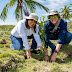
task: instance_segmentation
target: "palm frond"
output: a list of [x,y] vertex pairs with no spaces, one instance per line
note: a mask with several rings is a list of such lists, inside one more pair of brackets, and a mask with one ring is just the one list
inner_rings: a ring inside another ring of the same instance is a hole
[[15,5],[15,4],[17,0],[10,0],[9,4],[10,6],[10,7]]
[[70,9],[70,6],[65,5],[64,8],[59,9],[62,11],[60,12],[62,17],[63,18],[66,20],[69,20],[70,18],[70,14],[72,9]]
[[27,7],[28,9],[29,7],[30,11],[32,11],[36,10],[36,6],[40,8],[41,10],[43,8],[47,13],[49,9],[41,4],[35,1],[31,0],[24,0]]
[[17,21],[19,21],[21,17],[20,13],[20,9],[18,5],[17,6],[15,12],[15,17]]
[[72,3],[70,4],[71,6],[72,4]]
[[72,18],[72,12],[70,15],[70,18]]
[[0,17],[4,22],[7,17],[7,14],[10,7],[14,5],[15,5],[16,0],[9,0],[11,1],[7,3],[4,7],[1,13]]
[[[24,11],[24,14],[28,16],[29,15],[29,11],[31,12],[35,12],[36,9],[36,7],[39,7],[41,9],[43,8],[47,13],[49,9],[41,4],[37,2],[32,0],[11,0],[5,6],[2,11],[0,17],[4,22],[7,17],[7,13],[8,13],[10,7],[13,7],[16,4],[16,1],[18,3],[17,6],[16,10],[15,10],[15,13],[16,14],[15,17],[16,17],[17,21],[22,17],[22,9]],[[22,8],[19,7],[18,5],[21,5]],[[21,1],[21,3],[18,3],[19,2]],[[30,10],[28,11],[28,9]],[[20,11],[21,10],[21,12]],[[24,4],[24,5],[23,5]],[[20,14],[21,13],[21,14]]]
[[35,1],[32,1],[32,3],[33,3],[37,6],[41,8],[43,8],[47,13],[49,10],[49,9],[41,4]]
[[27,1],[29,0],[23,0],[25,1],[24,6],[25,7],[31,11],[29,12],[35,12],[36,8],[35,4],[30,1],[32,0]]
[[7,14],[9,6],[9,3],[7,3],[3,9],[1,13],[0,17],[4,22],[7,17]]

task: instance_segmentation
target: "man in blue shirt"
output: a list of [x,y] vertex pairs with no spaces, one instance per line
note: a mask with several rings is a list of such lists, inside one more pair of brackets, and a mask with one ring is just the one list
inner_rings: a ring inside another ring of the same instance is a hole
[[[67,44],[70,43],[70,42],[72,38],[72,34],[71,33],[67,31],[67,22],[62,19],[61,18],[58,12],[59,11],[53,10],[52,10],[49,12],[48,19],[50,19],[46,22],[44,26],[45,30],[46,37],[45,38],[45,47],[48,48],[48,45],[52,50],[52,56],[50,61],[53,62],[57,61],[56,60],[57,52],[58,54],[59,50],[63,44]],[[58,40],[57,45],[56,46],[49,40]],[[47,60],[48,58],[49,60],[48,55],[45,55],[47,56]]]

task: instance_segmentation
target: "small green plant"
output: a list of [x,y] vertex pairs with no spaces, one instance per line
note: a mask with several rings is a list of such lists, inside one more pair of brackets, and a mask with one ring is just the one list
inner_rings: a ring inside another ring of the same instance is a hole
[[45,26],[45,20],[44,22],[45,17],[43,15],[41,18],[40,16],[40,20],[39,27],[40,25],[39,33],[41,37],[42,45],[42,46],[45,50],[45,38],[46,36],[44,30],[45,32],[44,24]]

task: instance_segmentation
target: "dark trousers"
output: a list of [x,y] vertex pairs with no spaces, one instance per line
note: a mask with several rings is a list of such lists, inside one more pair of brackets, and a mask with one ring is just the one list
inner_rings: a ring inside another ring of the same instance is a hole
[[[48,46],[52,49],[54,49],[56,46],[49,40],[58,40],[58,38],[50,34],[49,33],[46,37],[45,43],[45,47],[48,48]],[[72,34],[69,32],[67,32],[64,38],[64,44],[66,44],[70,43],[70,42],[72,39]],[[62,46],[63,46],[63,45],[62,44]]]

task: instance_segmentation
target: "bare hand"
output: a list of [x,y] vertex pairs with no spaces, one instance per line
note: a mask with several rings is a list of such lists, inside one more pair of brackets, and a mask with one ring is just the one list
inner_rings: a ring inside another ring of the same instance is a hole
[[48,50],[46,49],[44,49],[44,59],[45,61],[49,61],[48,52]]
[[51,58],[50,62],[55,62],[56,61],[57,53],[54,52]]
[[40,50],[43,50],[42,46],[39,46]]
[[31,54],[30,50],[26,50],[27,55],[27,59],[30,59],[31,58]]
[[44,56],[44,60],[47,61],[49,61],[49,57],[48,56]]
[[[57,53],[54,52],[51,58],[50,62],[55,62],[56,61]],[[57,44],[56,49],[55,49],[58,53],[60,49],[62,45],[63,44]]]

